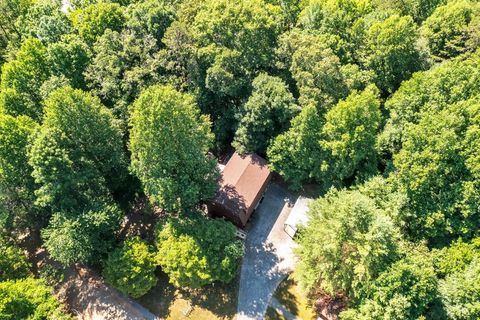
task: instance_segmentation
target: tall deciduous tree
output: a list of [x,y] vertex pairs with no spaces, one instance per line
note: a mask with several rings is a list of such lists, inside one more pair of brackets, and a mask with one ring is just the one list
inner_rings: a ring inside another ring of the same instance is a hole
[[92,44],[108,29],[115,31],[119,31],[124,27],[125,19],[123,9],[119,4],[108,2],[98,2],[90,5],[84,8],[74,11],[70,16],[74,27],[75,27],[79,34],[87,43]]
[[376,136],[379,128],[381,116],[380,111],[380,102],[378,96],[378,88],[371,86],[362,92],[354,92],[334,106],[326,115],[326,120],[322,130],[323,136],[320,143],[323,149],[327,154],[325,162],[321,165],[325,173],[325,179],[334,182],[340,182],[345,179],[353,177],[356,174],[360,176],[366,176],[376,171],[376,152],[375,148],[376,140]]
[[44,81],[50,77],[50,70],[47,55],[47,50],[39,40],[34,38],[30,38],[25,41],[17,53],[15,59],[3,65],[1,74],[0,93],[0,109],[5,113],[16,116],[19,115],[28,115],[37,121],[41,116],[42,112],[40,88]]
[[318,112],[316,106],[310,105],[303,108],[300,114],[295,117],[292,121],[290,129],[286,132],[277,136],[268,149],[267,153],[270,163],[271,168],[284,177],[291,185],[292,189],[299,189],[302,183],[316,178],[323,158],[319,142],[324,121]]
[[34,209],[35,195],[34,196],[35,184],[33,178],[31,177],[32,167],[28,164],[27,147],[29,140],[33,133],[37,124],[30,118],[26,116],[13,117],[8,115],[0,115],[0,196],[1,210],[6,212],[6,219],[0,225],[4,224],[3,227],[21,227],[30,226],[35,223]]
[[239,127],[236,132],[235,138],[232,144],[240,153],[253,152],[264,154],[272,139],[284,131],[289,127],[290,121],[299,110],[299,108],[296,104],[293,96],[284,82],[279,78],[270,76],[266,74],[259,74],[252,83],[253,91],[243,108],[243,112],[239,116],[241,117]]
[[331,191],[310,205],[308,222],[300,237],[297,252],[299,263],[295,271],[297,277],[304,288],[310,291],[319,287],[331,295],[341,292],[345,293],[355,301],[369,295],[374,279],[397,257],[398,249],[399,233],[391,218],[375,205],[374,200],[357,191]]
[[63,87],[51,93],[45,104],[45,113],[42,126],[35,136],[29,154],[29,162],[33,168],[33,176],[40,187],[36,192],[38,204],[49,207],[57,211],[70,210],[81,210],[100,199],[109,199],[125,176],[126,168],[121,132],[118,123],[107,108],[100,103],[99,99],[85,92],[67,87]]
[[201,115],[197,106],[190,95],[181,93],[169,86],[153,86],[144,90],[139,97],[131,107],[130,124],[130,149],[132,153],[132,170],[140,179],[151,202],[170,212],[177,212],[183,209],[193,207],[200,201],[212,197],[217,187],[216,182],[218,175],[215,161],[209,158],[207,154],[213,138],[210,128],[210,122],[206,116]]
[[409,198],[409,206],[411,217],[408,221],[410,233],[415,239],[424,238],[429,239],[432,245],[443,245],[458,237],[470,238],[478,235],[478,222],[480,218],[480,211],[477,204],[480,200],[480,187],[479,183],[480,171],[478,163],[478,147],[480,139],[480,104],[478,100],[474,99],[461,103],[455,104],[439,112],[424,115],[418,124],[409,126],[405,134],[403,146],[399,153],[394,157],[394,164],[398,171],[397,178],[400,185]]
[[426,38],[431,52],[434,57],[438,59],[448,59],[468,51],[473,51],[479,46],[480,30],[480,3],[475,1],[462,0],[458,1],[451,1],[442,6],[438,7],[428,19],[426,19],[422,26],[421,31],[422,36]]
[[408,79],[414,72],[419,70],[423,67],[420,52],[416,49],[417,36],[417,32],[415,24],[410,16],[403,16],[393,15],[383,21],[375,23],[369,28],[366,34],[366,40],[363,56],[363,62],[367,68],[374,70],[377,76],[376,83],[379,88],[384,91],[390,93],[396,90],[402,81]]

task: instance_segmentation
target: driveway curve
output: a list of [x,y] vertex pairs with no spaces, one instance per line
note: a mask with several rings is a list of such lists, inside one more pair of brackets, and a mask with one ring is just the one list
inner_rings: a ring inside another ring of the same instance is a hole
[[262,202],[252,216],[245,244],[245,255],[242,263],[240,279],[237,314],[237,320],[263,319],[272,296],[278,285],[293,268],[295,261],[292,250],[294,245],[293,240],[283,231],[283,226],[294,202],[290,194],[277,184],[272,183],[269,187]]

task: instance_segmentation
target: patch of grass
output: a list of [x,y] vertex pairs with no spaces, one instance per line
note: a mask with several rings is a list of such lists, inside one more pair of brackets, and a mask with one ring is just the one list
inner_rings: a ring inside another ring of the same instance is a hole
[[[290,276],[281,282],[274,295],[277,300],[287,309],[293,314],[299,318],[303,320],[311,320],[316,318],[314,312],[310,306],[306,295],[302,292],[300,288],[290,274]],[[271,318],[274,319],[283,319],[281,318]]]
[[[192,319],[199,320],[229,320],[234,318],[237,308],[238,279],[235,279],[229,284],[216,283],[199,289],[178,289],[169,283],[167,275],[160,273],[157,285],[153,288],[145,295],[137,300],[144,306],[156,315],[163,319],[170,320]],[[188,316],[184,316],[184,312],[191,306],[192,308]]]

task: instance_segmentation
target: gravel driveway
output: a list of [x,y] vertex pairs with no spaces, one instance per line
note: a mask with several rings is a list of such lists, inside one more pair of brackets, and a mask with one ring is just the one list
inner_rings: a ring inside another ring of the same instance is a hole
[[281,281],[293,269],[294,259],[292,251],[294,244],[292,240],[283,230],[283,225],[289,213],[294,202],[288,192],[272,182],[267,191],[263,201],[252,216],[245,245],[246,250],[242,265],[239,290],[237,320],[256,319],[263,319],[273,293]]

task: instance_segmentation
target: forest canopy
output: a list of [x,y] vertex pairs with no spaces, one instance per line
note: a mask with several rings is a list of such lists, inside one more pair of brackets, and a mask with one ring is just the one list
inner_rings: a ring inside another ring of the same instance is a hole
[[[244,250],[232,224],[207,215],[205,203],[215,195],[221,174],[217,165],[235,151],[241,154],[255,153],[266,158],[277,182],[296,194],[314,194],[307,225],[299,229],[295,278],[314,304],[326,297],[344,301],[340,319],[479,319],[480,209],[480,3],[475,0],[77,0],[0,0],[0,250],[0,319],[16,319],[11,308],[22,300],[29,307],[19,313],[22,319],[68,318],[51,294],[49,286],[27,260],[21,239],[28,235],[37,235],[38,245],[63,269],[80,263],[97,269],[110,284],[129,296],[141,297],[157,283],[157,269],[162,270],[174,286],[198,288],[216,282],[229,283],[235,279]],[[126,222],[135,214],[150,222],[145,231],[129,235]]]

